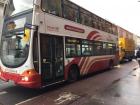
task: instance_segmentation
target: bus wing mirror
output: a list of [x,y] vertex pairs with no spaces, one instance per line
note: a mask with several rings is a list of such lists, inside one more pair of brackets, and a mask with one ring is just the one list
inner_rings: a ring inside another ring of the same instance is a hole
[[25,28],[32,29],[33,30],[37,30],[38,28],[38,26],[29,24],[25,24]]

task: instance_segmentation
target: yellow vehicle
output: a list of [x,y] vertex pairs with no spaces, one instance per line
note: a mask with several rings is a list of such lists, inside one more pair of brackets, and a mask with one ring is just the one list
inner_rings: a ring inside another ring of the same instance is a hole
[[[131,37],[132,38],[124,37],[119,37],[119,60],[120,62],[125,60],[126,59],[130,61],[132,61],[133,57],[134,59],[135,51],[135,42],[133,38]],[[131,35],[133,35],[132,33]]]

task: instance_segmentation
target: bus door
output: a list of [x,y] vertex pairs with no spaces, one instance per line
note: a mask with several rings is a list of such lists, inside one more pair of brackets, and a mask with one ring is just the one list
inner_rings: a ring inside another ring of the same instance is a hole
[[43,35],[42,34],[40,38],[41,58],[41,72],[43,84],[47,84],[60,81],[64,79],[64,59],[63,48],[64,50],[63,45],[63,37],[55,36]]

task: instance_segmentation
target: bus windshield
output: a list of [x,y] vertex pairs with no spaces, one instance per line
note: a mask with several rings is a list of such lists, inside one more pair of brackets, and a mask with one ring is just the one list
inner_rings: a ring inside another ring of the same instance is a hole
[[23,11],[28,10],[33,8],[33,0],[7,0],[5,7],[4,14],[5,16],[9,16],[19,13]]
[[29,49],[30,37],[30,29],[27,28],[27,25],[31,25],[32,23],[32,11],[26,11],[28,12],[23,14],[18,17],[14,17],[10,18],[9,19],[4,21],[3,29],[2,32],[1,49],[1,60],[5,66],[6,65],[8,67],[17,67],[23,64],[26,60],[28,56]]
[[25,36],[24,33],[24,31],[16,31],[14,32],[8,34],[10,35],[6,36],[2,36],[2,48],[1,55],[1,59],[3,63],[4,64],[9,67],[15,67],[19,66],[24,63],[24,62],[27,58],[29,49],[29,36]]

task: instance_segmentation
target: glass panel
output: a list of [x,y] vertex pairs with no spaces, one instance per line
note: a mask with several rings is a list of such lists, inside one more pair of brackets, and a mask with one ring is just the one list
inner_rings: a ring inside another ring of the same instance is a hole
[[1,33],[8,35],[8,34],[16,31],[17,30],[24,28],[25,25],[28,24],[32,24],[32,10],[31,13],[25,14],[19,17],[11,18],[10,18],[4,22],[3,31],[2,29],[3,32]]
[[66,38],[66,43],[70,43],[73,44],[71,43],[76,44],[80,44],[80,40],[75,38]]
[[114,24],[113,29],[113,33],[114,35],[118,35],[117,25],[116,27]]
[[66,42],[65,40],[66,44],[66,56],[69,57],[77,56],[81,56],[81,50],[80,39],[72,38],[66,38]]
[[80,14],[81,24],[87,25],[88,26],[92,26],[92,19],[91,15],[93,15],[91,13],[83,9],[80,9]]
[[[53,47],[52,47],[51,42],[52,42],[50,38],[51,37],[43,37],[45,36],[41,34],[40,41],[41,39],[40,45],[41,45],[40,49],[41,51],[41,63],[42,61],[41,65],[41,69],[42,77],[45,81],[46,80],[52,79],[53,75],[52,71],[51,68],[52,70],[51,66],[52,54],[55,54],[53,53],[52,52],[52,48],[55,48]],[[49,63],[46,63],[47,62]]]
[[114,54],[115,52],[116,47],[115,44],[109,43],[108,46],[108,48],[110,52],[110,54]]
[[61,16],[62,16],[61,4],[61,0],[42,0],[42,9],[47,12],[54,15]]
[[106,54],[110,55],[111,53],[112,48],[112,44],[108,43],[107,48],[108,53]]
[[92,25],[94,28],[98,28],[98,18],[95,14],[93,15],[92,16],[93,21],[92,19]]
[[93,48],[94,55],[102,55],[102,49],[103,47],[101,42],[95,42]]
[[93,52],[92,47],[92,42],[87,40],[82,40],[82,55],[83,55],[91,56],[92,54],[92,50]]
[[[29,50],[29,42],[30,36],[28,35],[29,36],[24,35],[24,34],[23,30],[22,32],[13,32],[12,35],[7,36],[3,36],[2,39],[2,47],[1,56],[2,62],[6,65],[10,67],[16,67],[24,63],[27,58]],[[30,35],[30,32],[29,33]]]
[[75,44],[66,44],[66,56],[68,57],[71,56],[69,57],[74,56],[76,55],[76,51]]
[[[54,67],[56,71],[56,78],[62,77],[64,75],[63,66],[63,38],[59,37],[55,37],[57,38],[54,38],[55,46],[55,50],[54,48],[55,52],[54,55],[55,53],[55,60],[56,58],[55,65],[54,66],[56,67]],[[53,43],[53,42],[52,41],[52,43]],[[52,49],[52,51],[53,51],[53,50]]]
[[64,5],[65,5],[74,9],[78,9],[78,6],[67,0],[62,0],[64,1]]
[[106,28],[105,21],[106,20],[102,20],[101,25],[102,23],[102,30],[105,31],[105,26]]
[[77,22],[79,22],[79,17],[78,6],[66,0],[64,0],[64,8],[63,12],[64,10],[63,16],[64,14],[64,18]]
[[20,18],[22,19],[18,19],[8,22],[6,25],[7,32],[8,31],[13,31],[14,29],[23,28],[26,22],[26,18]]
[[77,51],[77,55],[80,56],[81,56],[81,45],[79,44],[76,45]]
[[116,52],[116,46],[117,45],[113,44],[113,49],[112,53],[115,54]]
[[82,55],[87,55],[88,56],[92,55],[92,46],[90,45],[82,45]]
[[30,35],[31,33],[30,34],[30,30],[29,28],[25,28],[26,23],[27,24],[31,24],[32,22],[32,10],[26,14],[22,15],[22,14],[18,17],[7,18],[9,19],[7,20],[5,20],[3,28],[1,44],[1,57],[3,64],[9,67],[15,67],[19,66],[25,62],[27,58],[29,50]]
[[63,13],[64,17],[64,18],[77,22],[79,22],[79,19],[78,10],[71,8],[73,7],[69,7],[65,5],[64,6],[64,15]]
[[105,56],[107,53],[106,49],[107,51],[107,43],[103,43],[103,47],[102,51]]

